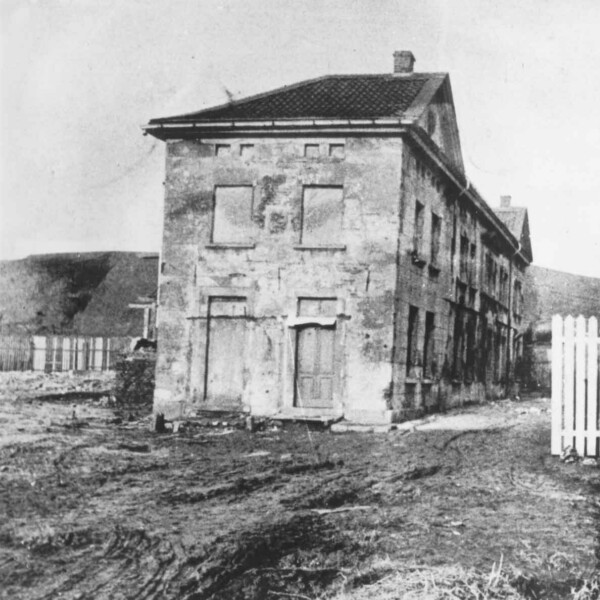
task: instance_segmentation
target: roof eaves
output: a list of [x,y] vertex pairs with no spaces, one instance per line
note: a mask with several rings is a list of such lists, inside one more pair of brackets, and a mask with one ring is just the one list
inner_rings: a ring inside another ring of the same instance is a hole
[[215,135],[262,135],[266,133],[297,132],[308,134],[319,132],[320,136],[327,132],[336,133],[342,131],[363,132],[384,132],[400,134],[405,130],[400,118],[381,117],[366,119],[326,119],[322,118],[308,119],[295,119],[259,120],[245,121],[240,119],[224,121],[183,122],[166,124],[160,123],[142,126],[145,135],[149,134],[162,140],[183,138],[192,136],[217,134]]

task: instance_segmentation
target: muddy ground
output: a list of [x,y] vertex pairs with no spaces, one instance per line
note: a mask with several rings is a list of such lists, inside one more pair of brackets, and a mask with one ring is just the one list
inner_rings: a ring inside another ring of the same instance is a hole
[[448,572],[487,573],[500,563],[515,596],[485,594],[479,597],[572,598],[574,590],[597,575],[600,473],[597,467],[580,463],[564,464],[550,454],[550,417],[548,400],[504,401],[463,410],[434,419],[416,428],[382,433],[313,431],[301,423],[279,428],[268,422],[264,429],[252,433],[208,420],[161,436],[150,431],[150,420],[118,411],[109,400],[110,378],[2,374],[0,381],[0,597],[14,599],[168,599],[383,598],[383,583],[407,580],[417,572],[430,582]]

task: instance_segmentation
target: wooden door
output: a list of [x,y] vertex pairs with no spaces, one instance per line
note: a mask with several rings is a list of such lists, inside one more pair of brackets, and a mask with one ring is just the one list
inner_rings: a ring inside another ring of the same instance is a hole
[[209,404],[220,406],[224,408],[234,408],[241,406],[244,383],[244,357],[246,326],[245,316],[246,306],[245,298],[213,298],[210,303],[209,312],[206,367],[206,383],[205,390],[206,400]]
[[310,408],[333,408],[334,356],[335,329],[333,327],[307,326],[297,331],[295,406]]

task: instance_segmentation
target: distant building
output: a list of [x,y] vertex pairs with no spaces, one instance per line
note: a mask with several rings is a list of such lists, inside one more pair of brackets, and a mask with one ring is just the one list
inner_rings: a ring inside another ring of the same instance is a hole
[[326,76],[187,115],[151,120],[145,131],[167,143],[165,218],[159,293],[157,385],[154,410],[175,418],[200,409],[241,409],[260,415],[338,416],[375,423],[402,420],[467,401],[504,395],[511,381],[521,336],[525,272],[532,258],[525,210],[516,227],[505,206],[495,213],[465,177],[449,75],[442,73],[414,73],[411,52],[396,52],[391,74]]

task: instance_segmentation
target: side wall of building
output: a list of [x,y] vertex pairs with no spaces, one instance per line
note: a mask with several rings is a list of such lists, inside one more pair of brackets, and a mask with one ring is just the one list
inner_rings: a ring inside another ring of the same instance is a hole
[[[381,419],[392,407],[392,371],[395,331],[398,236],[400,228],[400,194],[403,144],[400,138],[216,138],[198,140],[170,141],[167,145],[164,234],[161,271],[155,411],[176,417],[203,408],[239,408],[261,414],[301,411]],[[319,352],[334,360],[333,376],[321,385],[332,385],[331,402],[325,407],[303,406],[295,371],[301,332],[313,322],[330,332],[333,348],[321,344]],[[248,199],[248,215],[229,211],[227,197]],[[217,339],[228,339],[226,348]],[[340,206],[340,215],[331,207]]]
[[401,212],[402,216],[399,237],[399,263],[397,287],[398,309],[395,335],[393,408],[399,411],[401,418],[408,418],[472,401],[506,395],[514,375],[515,360],[521,351],[521,312],[523,288],[523,265],[516,263],[514,250],[501,240],[497,231],[466,199],[466,191],[454,188],[425,155],[407,146],[404,153]]

